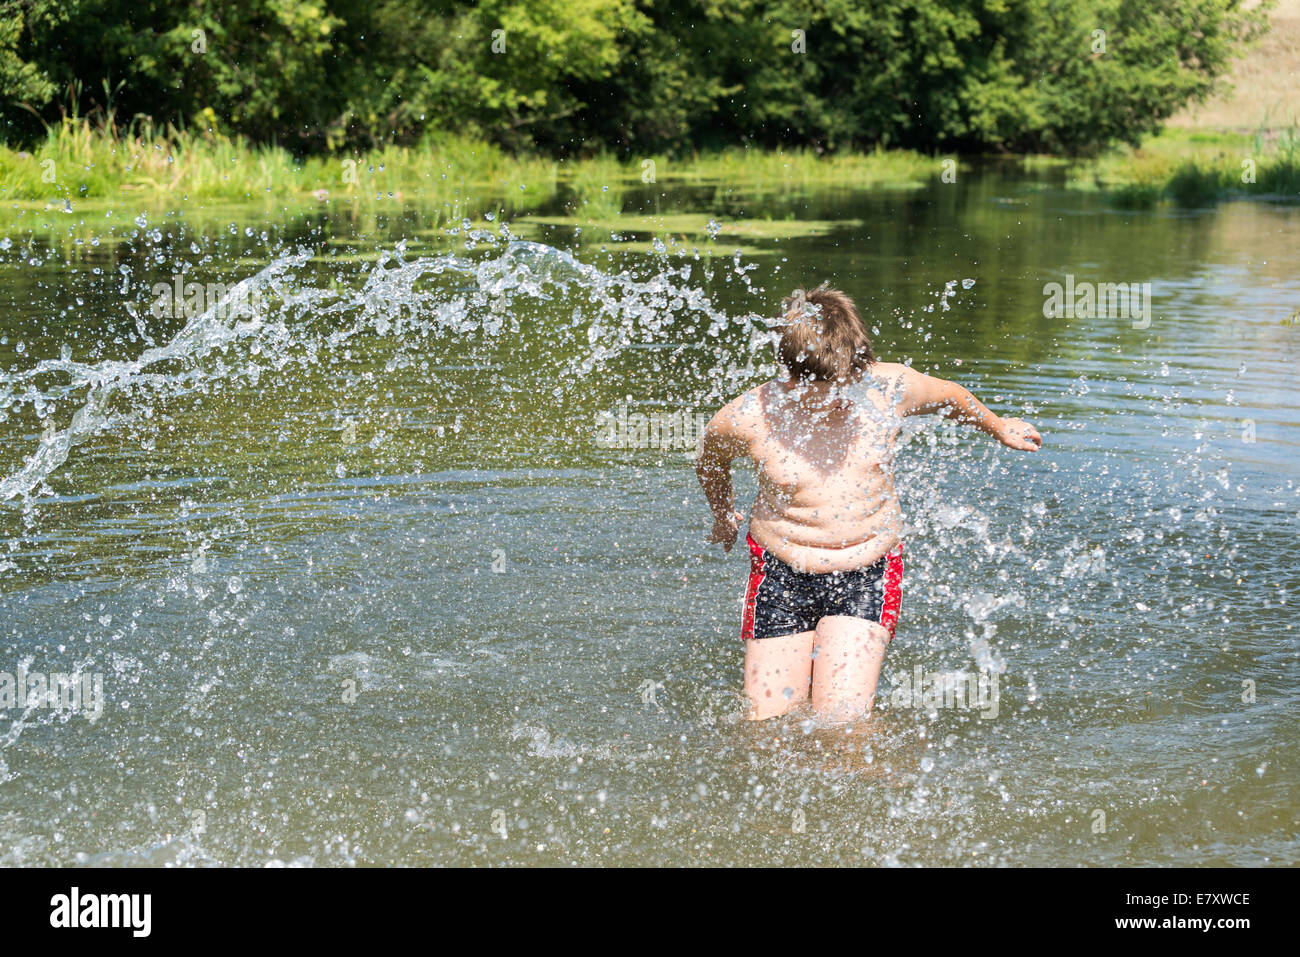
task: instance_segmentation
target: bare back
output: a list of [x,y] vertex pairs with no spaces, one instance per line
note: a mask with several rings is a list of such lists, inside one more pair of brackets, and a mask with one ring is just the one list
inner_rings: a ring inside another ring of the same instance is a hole
[[900,540],[902,519],[892,474],[894,448],[901,422],[897,409],[899,387],[905,368],[891,363],[875,363],[865,379],[832,397],[824,390],[771,381],[741,395],[718,414],[731,416],[730,430],[757,468],[759,488],[750,519],[750,535],[760,545],[795,568],[811,572],[845,571],[869,565],[887,554]]

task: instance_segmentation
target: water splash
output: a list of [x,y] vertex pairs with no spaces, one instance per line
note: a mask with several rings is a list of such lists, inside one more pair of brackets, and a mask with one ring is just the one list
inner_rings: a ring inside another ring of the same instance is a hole
[[[9,417],[28,412],[45,426],[36,448],[20,467],[0,479],[0,502],[32,496],[68,459],[75,448],[98,435],[134,423],[160,403],[240,379],[276,392],[296,367],[318,367],[338,360],[359,336],[393,337],[407,354],[433,341],[482,336],[489,340],[524,333],[521,317],[536,313],[535,304],[567,296],[576,301],[569,322],[546,328],[544,354],[559,361],[546,375],[559,383],[549,390],[559,397],[566,379],[585,376],[640,344],[655,343],[670,324],[679,336],[715,337],[731,323],[748,326],[751,317],[730,318],[690,283],[691,263],[638,279],[627,272],[609,275],[560,249],[478,231],[471,238],[489,244],[495,253],[479,260],[450,255],[404,260],[402,243],[368,270],[359,288],[318,288],[304,272],[313,252],[307,249],[279,257],[196,315],[165,345],[148,347],[135,361],[76,362],[68,355],[42,361],[26,371],[0,374],[0,411]],[[749,372],[722,361],[713,378],[734,382]],[[65,415],[69,424],[57,429],[52,423]],[[448,346],[441,360],[464,349]],[[404,363],[390,359],[389,369]]]

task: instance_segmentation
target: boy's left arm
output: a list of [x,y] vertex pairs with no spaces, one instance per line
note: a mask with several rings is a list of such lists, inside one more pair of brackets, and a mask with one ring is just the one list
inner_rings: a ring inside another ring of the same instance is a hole
[[1025,451],[1038,451],[1042,446],[1042,437],[1032,425],[1018,418],[1003,418],[990,410],[968,390],[956,383],[934,377],[906,368],[903,377],[903,393],[900,404],[900,411],[904,416],[937,412],[987,433],[1010,448]]

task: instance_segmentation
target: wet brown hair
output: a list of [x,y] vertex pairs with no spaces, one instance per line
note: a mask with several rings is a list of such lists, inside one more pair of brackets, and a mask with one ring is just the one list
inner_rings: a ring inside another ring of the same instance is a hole
[[805,381],[851,382],[859,378],[876,359],[856,305],[845,293],[824,284],[810,291],[800,290],[783,301],[784,317],[781,321],[777,353],[778,362],[793,379]]

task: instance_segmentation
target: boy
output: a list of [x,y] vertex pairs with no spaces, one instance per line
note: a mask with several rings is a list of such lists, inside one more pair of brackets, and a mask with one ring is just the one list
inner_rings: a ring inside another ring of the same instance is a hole
[[744,683],[752,720],[785,714],[811,697],[815,714],[841,723],[870,712],[886,648],[893,635],[901,597],[902,517],[890,470],[902,417],[937,412],[985,432],[1014,450],[1035,451],[1042,445],[1039,433],[1024,420],[997,417],[961,385],[924,375],[902,364],[877,361],[854,303],[846,294],[824,286],[788,301],[776,347],[780,376],[739,396],[715,414],[703,435],[695,469],[715,519],[709,540],[731,551],[744,516],[735,511],[730,462],[746,456],[757,466],[758,486],[747,538],[752,560],[741,626],[746,648]]

